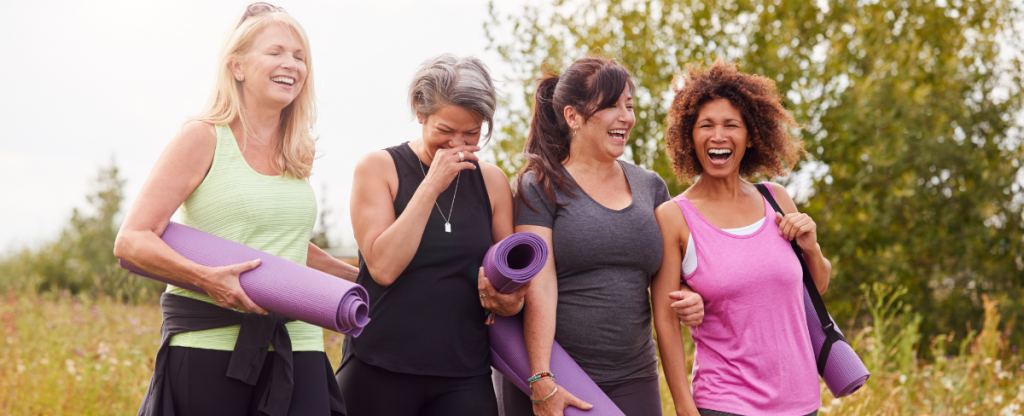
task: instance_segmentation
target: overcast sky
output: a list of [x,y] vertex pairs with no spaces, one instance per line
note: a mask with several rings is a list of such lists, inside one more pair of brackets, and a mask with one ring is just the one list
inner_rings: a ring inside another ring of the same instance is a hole
[[[0,78],[7,80],[0,96],[0,172],[4,178],[0,208],[0,252],[53,239],[66,223],[74,207],[86,208],[85,197],[97,172],[113,158],[127,180],[125,212],[133,200],[159,154],[186,118],[200,112],[212,87],[218,50],[241,9],[251,1],[91,1],[5,2],[5,22],[0,27]],[[487,17],[487,0],[443,0],[335,1],[289,0],[277,2],[302,24],[310,38],[318,103],[318,158],[311,181],[315,191],[332,213],[328,220],[334,242],[354,246],[347,208],[354,163],[362,154],[419,137],[419,125],[413,121],[404,100],[407,86],[419,62],[445,52],[484,58],[499,81],[507,72],[496,53],[486,51],[483,23]],[[509,91],[503,82],[497,87]]]

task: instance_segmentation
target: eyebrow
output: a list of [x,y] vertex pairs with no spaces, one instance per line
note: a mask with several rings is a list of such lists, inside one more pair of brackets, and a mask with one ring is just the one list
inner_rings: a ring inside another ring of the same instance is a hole
[[[706,122],[710,122],[714,123],[714,119],[713,121],[710,117],[706,117],[697,121],[698,123],[708,121]],[[727,122],[731,122],[730,121],[734,122],[738,122],[742,123],[742,119],[729,118],[723,121]]]
[[[444,123],[439,123],[439,127],[441,127],[450,130],[458,130],[452,127],[451,127]],[[469,130],[470,131],[477,130],[482,128],[482,126],[478,126],[474,128]]]
[[[278,48],[283,50],[287,50],[288,48],[283,45],[275,44],[271,44],[273,45],[269,45],[268,48]],[[294,52],[305,52],[303,48],[299,48]]]

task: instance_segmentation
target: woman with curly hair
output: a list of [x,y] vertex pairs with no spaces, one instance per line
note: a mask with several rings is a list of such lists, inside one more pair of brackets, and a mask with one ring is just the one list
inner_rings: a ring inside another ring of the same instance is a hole
[[[814,415],[821,403],[819,382],[804,311],[802,273],[789,241],[797,239],[819,292],[825,292],[832,267],[816,242],[816,224],[808,215],[799,213],[789,193],[779,184],[764,182],[785,212],[776,213],[747,177],[786,175],[803,154],[802,143],[787,131],[797,126],[792,116],[783,108],[775,83],[766,77],[741,73],[734,64],[718,62],[709,67],[690,68],[674,98],[668,117],[666,144],[677,177],[695,182],[686,192],[659,206],[656,211],[664,246],[663,262],[651,285],[654,319],[665,374],[679,415]],[[685,356],[678,315],[671,305],[688,286],[704,298],[703,322],[690,329],[696,348],[692,393],[685,369]]]

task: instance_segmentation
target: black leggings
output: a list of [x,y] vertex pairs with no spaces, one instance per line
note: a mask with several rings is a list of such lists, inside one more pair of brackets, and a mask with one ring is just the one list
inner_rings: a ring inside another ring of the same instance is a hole
[[[626,416],[662,416],[662,410],[659,381],[657,376],[625,381],[621,383],[598,384],[598,386],[615,404]],[[499,373],[495,373],[496,379],[500,380],[498,392],[501,403],[501,416],[534,416],[532,404],[528,396],[520,390],[514,384]]]
[[[182,416],[244,416],[257,414],[258,401],[268,387],[275,352],[268,353],[256,385],[251,386],[241,381],[226,376],[229,360],[233,352],[182,347],[170,347],[168,366],[175,414]],[[316,351],[294,352],[294,385],[288,416],[310,415],[331,416],[325,353]]]
[[497,416],[497,404],[494,394],[493,385],[489,374],[470,377],[452,377],[430,376],[398,373],[367,364],[352,356],[340,367],[337,377],[349,416],[431,416],[452,415]]

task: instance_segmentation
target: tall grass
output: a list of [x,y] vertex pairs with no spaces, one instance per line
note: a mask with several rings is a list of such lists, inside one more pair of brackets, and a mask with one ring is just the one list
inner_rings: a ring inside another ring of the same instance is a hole
[[[897,289],[881,284],[861,285],[869,318],[864,327],[848,338],[872,374],[866,385],[849,397],[835,399],[825,385],[821,384],[822,406],[818,412],[823,415],[881,416],[927,415],[932,416],[959,415],[981,415],[1018,416],[1024,414],[1024,359],[1008,341],[1010,330],[1016,326],[1015,318],[1004,324],[995,300],[983,297],[985,319],[980,332],[970,331],[968,337],[958,340],[951,334],[936,337],[927,347],[936,360],[928,362],[920,358],[921,336],[918,330],[922,317],[903,304],[901,299],[906,293],[905,289]],[[674,415],[675,411],[667,384],[662,376],[662,402],[665,415]],[[959,355],[945,355],[949,345],[957,345]],[[687,346],[689,365],[693,366],[692,343]]]
[[[119,415],[135,413],[148,385],[159,340],[160,310],[155,304],[130,305],[106,296],[71,295],[67,292],[37,294],[30,291],[9,291],[0,301],[0,415]],[[1024,360],[1008,345],[1006,333],[1016,322],[1002,322],[995,300],[984,299],[986,314],[983,326],[969,337],[957,341],[947,334],[922,347],[915,326],[921,319],[900,304],[903,291],[877,285],[863,288],[871,322],[849,338],[873,374],[868,384],[848,398],[834,399],[822,384],[823,415],[1021,415],[1024,411]],[[342,335],[324,330],[327,354],[336,368],[340,360]],[[667,386],[662,379],[662,400],[666,416],[675,413]],[[932,362],[919,359],[920,348],[930,348],[940,358]],[[962,354],[948,357],[942,353],[954,343]]]

